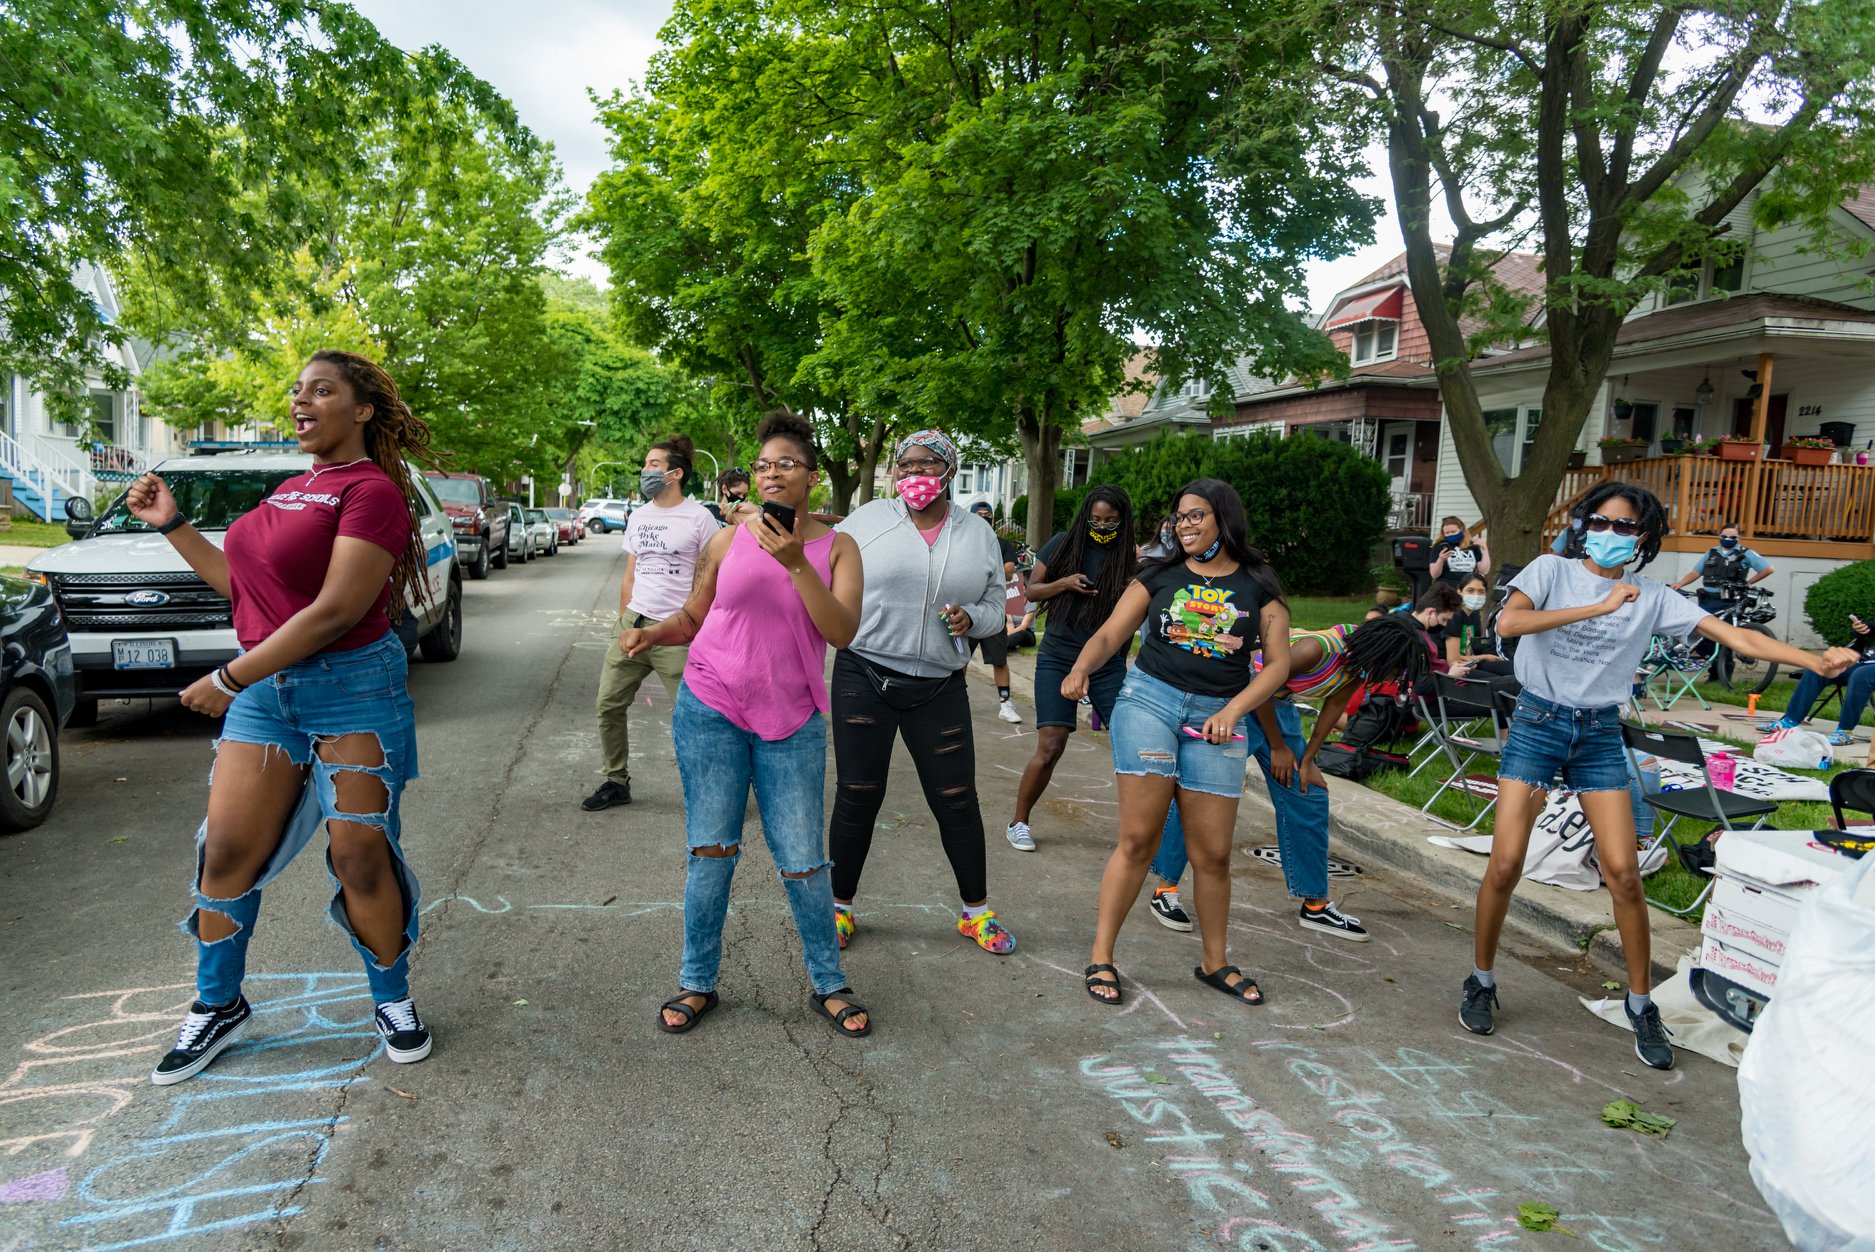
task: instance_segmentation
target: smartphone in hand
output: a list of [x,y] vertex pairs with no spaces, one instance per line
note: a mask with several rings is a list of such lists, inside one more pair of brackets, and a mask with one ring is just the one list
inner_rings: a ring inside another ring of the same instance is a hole
[[[1181,728],[1188,737],[1201,740],[1206,738],[1203,730],[1189,726],[1185,726]],[[1233,733],[1230,737],[1230,741],[1244,741],[1246,737],[1240,733]]]
[[760,507],[765,517],[772,518],[783,531],[789,534],[794,532],[796,520],[796,508],[765,500]]

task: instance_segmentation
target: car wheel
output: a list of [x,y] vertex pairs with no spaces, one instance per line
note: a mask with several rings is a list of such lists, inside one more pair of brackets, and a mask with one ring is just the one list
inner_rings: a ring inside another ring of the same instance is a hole
[[501,570],[507,568],[509,563],[509,549],[510,543],[505,539],[503,544],[495,552],[491,563],[494,569]]
[[460,654],[463,626],[460,583],[452,583],[446,603],[443,620],[421,640],[420,648],[425,661],[446,662],[455,660]]
[[587,528],[589,534],[603,536],[606,532],[606,526],[603,520],[596,518],[588,523]]
[[484,580],[489,576],[490,568],[490,558],[486,541],[478,548],[478,554],[474,562],[468,568],[469,577],[474,580]]
[[559,548],[557,536],[551,542],[546,554],[550,557],[557,557]]
[[0,706],[0,723],[5,735],[4,757],[7,785],[0,789],[0,830],[21,831],[38,826],[46,820],[56,799],[59,779],[59,756],[57,728],[45,703],[35,692],[23,687],[15,687]]

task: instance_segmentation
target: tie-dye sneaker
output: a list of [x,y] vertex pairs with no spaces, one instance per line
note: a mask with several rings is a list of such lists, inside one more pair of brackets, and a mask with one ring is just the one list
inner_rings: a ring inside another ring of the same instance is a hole
[[835,906],[835,924],[838,943],[841,950],[845,950],[856,931],[856,925],[851,908]]
[[993,910],[986,910],[974,917],[960,916],[957,923],[959,933],[974,940],[982,949],[997,955],[1007,955],[1015,950],[1016,942],[1013,936],[1000,925]]

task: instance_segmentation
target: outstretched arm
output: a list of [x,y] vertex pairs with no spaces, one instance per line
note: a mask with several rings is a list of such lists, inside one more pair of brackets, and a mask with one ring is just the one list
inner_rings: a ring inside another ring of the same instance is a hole
[[693,579],[693,588],[684,605],[675,614],[652,626],[630,629],[621,634],[618,647],[629,656],[637,656],[652,647],[686,644],[693,640],[713,605],[719,569],[735,533],[735,527],[725,527],[709,540],[699,557]]
[[1694,631],[1703,637],[1727,647],[1741,655],[1767,660],[1814,672],[1824,677],[1833,677],[1857,662],[1861,655],[1851,648],[1831,647],[1820,653],[1810,653],[1753,631],[1742,630],[1708,614],[1699,622]]

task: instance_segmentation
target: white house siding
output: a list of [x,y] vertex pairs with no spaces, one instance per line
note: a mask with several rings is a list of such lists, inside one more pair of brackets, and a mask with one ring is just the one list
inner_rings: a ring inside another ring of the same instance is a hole
[[[1480,519],[1480,509],[1468,489],[1448,422],[1442,415],[1432,511],[1434,520],[1447,516],[1458,516],[1469,523]],[[1487,411],[1515,406],[1521,411],[1540,407],[1547,374],[1547,361],[1538,368],[1503,378],[1480,377],[1478,384],[1481,407]],[[1605,389],[1595,401],[1576,446],[1588,449],[1590,463],[1599,461],[1594,442],[1601,437],[1608,394]]]

